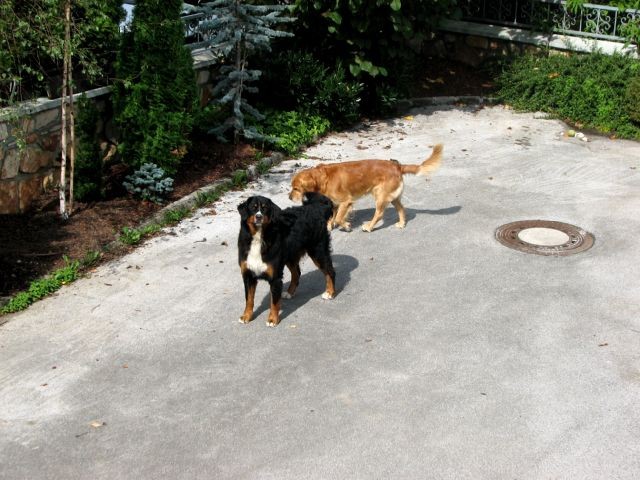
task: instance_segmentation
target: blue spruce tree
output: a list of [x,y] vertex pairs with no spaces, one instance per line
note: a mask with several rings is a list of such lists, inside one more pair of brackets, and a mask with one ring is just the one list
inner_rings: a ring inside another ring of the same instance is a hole
[[280,15],[288,8],[284,5],[256,5],[246,4],[241,0],[218,0],[213,2],[203,4],[200,10],[207,14],[208,20],[201,22],[199,29],[201,34],[208,39],[208,47],[215,53],[234,63],[220,68],[221,77],[212,92],[218,104],[231,106],[231,115],[218,127],[210,131],[221,141],[225,141],[224,135],[228,130],[233,129],[235,145],[241,136],[247,139],[263,139],[255,128],[245,123],[245,113],[259,121],[265,119],[263,115],[248,103],[244,97],[245,93],[256,93],[259,89],[250,85],[259,78],[262,71],[248,68],[248,57],[260,51],[271,51],[271,38],[290,36],[293,34],[274,28],[283,23],[294,21],[294,18]]

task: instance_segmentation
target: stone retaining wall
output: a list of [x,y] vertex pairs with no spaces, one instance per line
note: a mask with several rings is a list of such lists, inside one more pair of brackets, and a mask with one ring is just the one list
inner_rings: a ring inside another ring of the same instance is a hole
[[[0,214],[20,214],[28,211],[38,196],[48,189],[59,187],[61,155],[61,99],[40,99],[33,102],[26,102],[14,108],[0,111]],[[76,111],[80,96],[84,95],[96,104],[98,111],[103,113],[96,127],[99,138],[105,139],[101,145],[104,158],[113,154],[117,140],[112,118],[107,117],[111,109],[106,107],[110,94],[110,87],[104,87],[75,95],[74,100]],[[205,105],[210,99],[209,92],[214,76],[216,60],[207,51],[193,52],[194,66],[201,104]]]

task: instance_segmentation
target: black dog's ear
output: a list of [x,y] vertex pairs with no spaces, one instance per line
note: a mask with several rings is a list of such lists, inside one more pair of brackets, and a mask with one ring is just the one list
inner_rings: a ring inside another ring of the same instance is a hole
[[279,218],[281,211],[282,211],[280,207],[273,202],[274,201],[269,200],[270,204],[272,221],[273,220],[275,220]]
[[246,201],[240,204],[239,204],[237,208],[240,214],[242,219],[246,219],[248,217],[249,213],[249,207],[248,209],[249,200],[246,200]]

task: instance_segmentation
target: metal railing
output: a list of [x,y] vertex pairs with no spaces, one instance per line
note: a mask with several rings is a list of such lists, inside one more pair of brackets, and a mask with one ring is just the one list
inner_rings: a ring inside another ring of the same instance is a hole
[[180,16],[184,24],[185,38],[185,44],[189,49],[194,50],[208,45],[208,41],[212,35],[212,32],[206,29],[200,28],[202,23],[212,20],[215,16],[214,14],[197,13]]
[[625,42],[624,32],[625,26],[632,22],[640,22],[640,10],[619,10],[618,8],[604,5],[584,4],[580,10],[574,13],[566,8],[566,1],[558,0],[464,0],[460,3],[463,13],[463,20],[507,26],[525,29],[531,29],[621,42]]

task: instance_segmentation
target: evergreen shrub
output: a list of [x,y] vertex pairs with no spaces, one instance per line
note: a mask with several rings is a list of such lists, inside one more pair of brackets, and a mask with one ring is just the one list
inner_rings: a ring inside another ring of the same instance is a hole
[[103,168],[96,128],[100,115],[96,106],[83,95],[78,103],[78,113],[76,119],[76,151],[74,175],[74,196],[77,200],[84,201],[97,200],[103,196]]
[[193,125],[193,112],[197,105],[197,94],[191,54],[184,46],[184,28],[180,15],[182,4],[181,0],[137,0],[130,31],[124,33],[117,64],[118,82],[114,94],[114,102],[116,109],[116,120],[121,132],[120,152],[125,163],[136,168],[146,163],[155,163],[170,175],[175,174],[188,145],[188,137]]
[[145,163],[136,171],[131,175],[127,176],[123,185],[129,193],[139,198],[157,203],[161,203],[173,189],[173,179],[166,177],[163,169],[152,163]]
[[633,123],[626,105],[629,81],[640,73],[640,62],[625,56],[618,55],[610,56],[598,53],[592,53],[587,55],[555,56],[543,57],[531,55],[519,57],[506,67],[498,79],[498,94],[501,100],[519,110],[548,112],[570,122],[627,138],[640,138],[640,128]]

